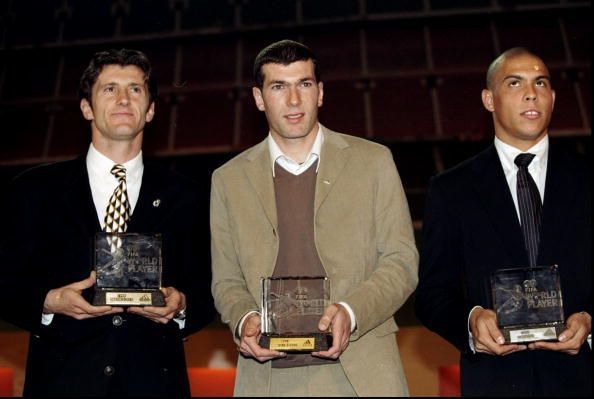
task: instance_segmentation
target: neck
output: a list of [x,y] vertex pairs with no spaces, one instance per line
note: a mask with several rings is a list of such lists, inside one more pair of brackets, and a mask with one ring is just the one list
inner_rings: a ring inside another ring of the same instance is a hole
[[518,149],[523,152],[525,152],[531,148],[539,142],[546,136],[546,132],[536,138],[529,140],[516,139],[507,135],[496,134],[497,137],[503,142],[509,145]]
[[298,163],[302,163],[305,162],[307,156],[310,152],[312,148],[318,133],[318,127],[317,124],[315,130],[311,133],[303,137],[287,139],[273,133],[272,136],[278,146],[285,155]]
[[116,163],[122,164],[136,157],[141,152],[141,140],[127,141],[109,141],[92,139],[92,142],[95,149]]

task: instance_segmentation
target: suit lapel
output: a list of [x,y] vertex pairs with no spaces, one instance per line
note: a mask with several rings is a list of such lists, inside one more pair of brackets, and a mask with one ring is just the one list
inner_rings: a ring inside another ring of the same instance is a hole
[[247,158],[249,162],[246,167],[245,172],[247,177],[258,196],[260,202],[269,221],[274,229],[277,229],[278,225],[276,207],[276,202],[270,157],[268,149],[267,138],[253,149]]
[[88,178],[88,173],[84,156],[72,161],[72,173],[66,183],[62,201],[65,206],[67,217],[71,218],[73,224],[79,228],[83,236],[89,236],[101,230],[100,224],[93,200]]
[[138,200],[132,215],[128,228],[129,232],[149,233],[155,231],[160,222],[162,221],[167,210],[171,208],[176,201],[175,194],[169,189],[170,183],[163,174],[159,172],[157,168],[149,163],[145,165],[142,178],[142,182]]
[[[315,207],[314,212],[318,212],[317,211],[331,190],[347,162],[350,156],[344,149],[348,147],[348,143],[341,138],[338,134],[329,130],[322,126],[324,133],[324,142],[320,156],[320,167],[316,182]],[[245,172],[250,182],[257,194],[266,215],[273,227],[277,228],[276,202],[274,188],[274,183],[272,175],[271,164],[268,148],[267,140],[264,140],[254,148],[252,152],[247,158],[250,161],[246,167]]]
[[[489,148],[475,158],[473,166],[473,177],[474,185],[479,197],[487,212],[494,228],[509,256],[511,262],[528,265],[528,259],[524,244],[523,236],[511,194],[499,158],[493,144]],[[503,267],[516,265],[500,265]]]
[[320,157],[320,165],[317,178],[316,185],[314,212],[316,214],[321,205],[335,185],[335,183],[347,162],[351,154],[343,149],[348,148],[349,144],[336,133],[329,130],[322,126],[324,134],[324,141]]
[[561,244],[558,238],[564,236],[563,232],[558,231],[562,226],[566,226],[567,213],[575,199],[577,185],[575,181],[575,174],[571,172],[570,166],[571,161],[567,159],[563,159],[563,155],[556,151],[555,146],[550,146],[545,187],[545,193],[543,205],[541,232],[538,257],[539,261],[551,259],[552,255]]

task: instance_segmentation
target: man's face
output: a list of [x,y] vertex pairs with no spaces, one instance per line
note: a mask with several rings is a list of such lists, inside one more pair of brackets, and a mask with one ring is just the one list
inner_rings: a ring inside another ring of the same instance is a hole
[[81,100],[81,109],[85,118],[92,121],[93,140],[98,139],[109,142],[134,140],[143,130],[145,123],[151,121],[154,115],[154,103],[149,104],[149,96],[147,84],[145,83],[143,71],[136,66],[105,65],[102,69],[92,89],[91,105],[86,99]]
[[253,95],[258,109],[265,112],[271,133],[277,140],[285,141],[303,138],[317,132],[318,108],[322,105],[323,95],[323,84],[316,82],[313,63],[310,59],[306,61],[297,61],[286,66],[281,64],[271,63],[262,66],[264,80],[262,88],[253,87]]
[[546,135],[554,106],[555,93],[552,89],[548,69],[539,58],[526,54],[522,54],[504,60],[496,71],[493,77],[492,90],[483,90],[482,96],[484,105],[493,115],[496,136],[504,142],[522,150],[526,150],[535,144]]

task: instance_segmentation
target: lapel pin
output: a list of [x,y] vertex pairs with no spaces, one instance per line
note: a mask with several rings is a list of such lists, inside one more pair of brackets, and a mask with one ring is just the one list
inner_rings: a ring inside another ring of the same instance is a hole
[[328,180],[323,180],[323,183],[329,185],[330,185],[330,181]]
[[153,204],[153,207],[159,207],[159,206],[161,202],[161,200],[159,199],[155,199],[157,200],[154,200],[152,204]]

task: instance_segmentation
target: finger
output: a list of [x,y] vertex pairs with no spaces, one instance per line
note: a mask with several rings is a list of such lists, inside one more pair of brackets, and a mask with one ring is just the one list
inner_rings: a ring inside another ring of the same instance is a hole
[[261,347],[256,338],[250,337],[242,340],[240,344],[240,351],[243,353],[255,358],[260,361],[266,361],[275,358],[282,357],[286,356],[286,353]]
[[318,325],[318,329],[322,331],[326,331],[331,324],[334,318],[339,310],[338,306],[334,304],[327,306],[320,320]]
[[167,316],[167,314],[171,314],[171,312],[164,313],[158,310],[161,308],[157,308],[153,307],[150,310],[149,307],[143,307],[135,306],[133,307],[129,307],[127,310],[128,312],[150,318],[162,318]]
[[558,351],[570,349],[570,347],[561,343],[556,342],[538,341],[537,341],[530,344],[529,345],[530,349],[534,349],[549,350]]
[[496,323],[492,322],[494,323],[486,323],[486,327],[490,337],[491,337],[493,341],[500,345],[506,344],[505,343],[505,339],[501,331],[497,326]]
[[522,351],[527,349],[527,345],[505,345],[507,346],[501,348],[501,352],[499,353],[501,356],[505,356],[516,352]]
[[86,312],[81,309],[79,309],[78,313],[79,319],[93,318],[98,317],[114,314],[123,312],[123,308],[112,308],[108,310],[103,312],[96,312],[92,313]]
[[173,287],[162,287],[161,290],[167,302],[168,301],[172,300],[178,303],[181,299],[180,292],[176,289]]
[[320,357],[324,357],[333,359],[337,359],[345,351],[349,344],[349,340],[350,334],[333,334],[333,345],[326,351],[320,351],[312,353],[312,355]]
[[567,328],[559,335],[558,340],[561,342],[565,342],[570,340],[576,336],[577,330],[573,328]]
[[78,313],[86,313],[91,315],[106,312],[112,309],[112,307],[108,305],[98,306],[94,306],[87,302],[78,291],[69,288],[63,290],[61,298],[62,302],[62,306],[66,309],[78,309]]
[[324,351],[312,352],[311,355],[316,357],[334,359],[338,359],[342,352],[340,349],[331,348],[330,347],[328,351]]
[[95,283],[96,281],[96,275],[95,271],[91,271],[90,276],[85,279],[73,283],[69,285],[70,288],[81,291],[88,288],[92,287]]
[[171,319],[173,317],[165,317],[158,314],[151,313],[144,310],[143,308],[139,307],[129,307],[127,310],[128,313],[131,313],[140,316],[144,317],[152,321],[163,324],[167,324]]
[[123,309],[121,308],[114,308],[110,306],[98,306],[88,305],[88,304],[81,307],[81,310],[90,315],[99,315],[111,313],[118,313],[123,311]]
[[343,341],[342,332],[334,330],[333,333],[332,342],[332,346],[325,351],[319,351],[310,353],[314,356],[326,358],[337,359],[341,355],[342,351]]
[[177,307],[168,306],[162,307],[148,306],[144,306],[146,307],[137,307],[144,311],[145,313],[153,315],[159,317],[166,317],[169,315],[173,315],[178,312],[177,311]]

